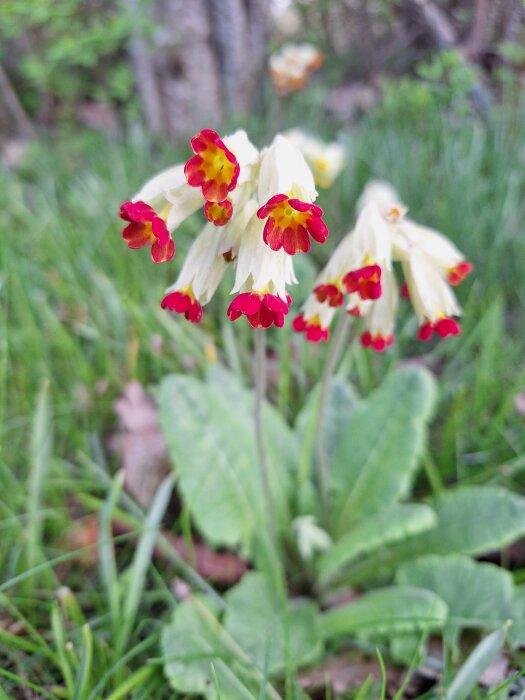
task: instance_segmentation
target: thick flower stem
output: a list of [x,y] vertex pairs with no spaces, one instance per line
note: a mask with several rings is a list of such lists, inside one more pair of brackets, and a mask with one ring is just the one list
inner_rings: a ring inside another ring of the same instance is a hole
[[262,414],[263,404],[266,394],[267,378],[265,329],[255,329],[254,334],[254,369],[255,403],[254,417],[256,441],[259,465],[266,506],[266,513],[270,535],[275,541],[275,507],[272,492],[262,422]]
[[330,388],[330,384],[346,342],[350,321],[349,315],[345,312],[341,318],[329,349],[321,381],[316,424],[315,439],[318,482],[320,494],[322,521],[326,521],[328,510],[329,464],[325,441],[325,415]]

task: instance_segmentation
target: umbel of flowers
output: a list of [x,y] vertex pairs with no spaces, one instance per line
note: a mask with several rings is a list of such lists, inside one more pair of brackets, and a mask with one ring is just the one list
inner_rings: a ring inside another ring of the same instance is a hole
[[[297,141],[278,134],[270,145],[259,152],[242,130],[222,139],[213,130],[203,130],[190,141],[194,155],[184,164],[178,164],[149,180],[134,198],[121,206],[121,218],[127,222],[122,235],[130,248],[148,247],[155,263],[170,261],[175,253],[174,233],[183,221],[202,207],[207,223],[189,249],[179,275],[162,300],[161,307],[184,316],[189,322],[200,323],[204,306],[211,300],[228,267],[236,271],[231,293],[235,295],[226,313],[232,322],[244,315],[253,328],[283,327],[292,300],[287,288],[296,282],[292,256],[310,251],[311,240],[324,244],[329,234],[320,208],[314,203],[317,196],[314,177]],[[439,232],[412,222],[393,187],[385,183],[371,181],[358,202],[358,218],[354,229],[342,239],[318,279],[312,292],[293,323],[294,330],[313,342],[329,339],[329,328],[337,309],[344,306],[349,314],[363,319],[362,345],[381,352],[393,343],[396,311],[400,294],[393,262],[399,262],[405,279],[400,293],[410,298],[419,322],[419,339],[460,334],[457,318],[461,311],[452,289],[473,269],[460,251]]]
[[226,313],[233,322],[244,315],[253,328],[282,327],[292,301],[286,287],[296,282],[293,266],[293,255],[311,250],[311,239],[323,244],[328,235],[322,211],[314,202],[317,196],[313,174],[299,148],[279,134],[270,146],[260,151],[251,143],[243,130],[222,139],[213,130],[203,130],[190,141],[194,155],[184,164],[176,165],[149,180],[132,200],[121,205],[121,217],[128,223],[121,234],[130,248],[149,247],[155,263],[170,261],[175,254],[174,233],[183,220],[202,208],[208,221],[191,246],[178,277],[161,302],[161,307],[184,315],[187,320],[198,323],[202,317],[202,308],[210,301],[229,266],[235,269],[234,298]]
[[[460,327],[456,318],[462,313],[452,288],[460,283],[472,271],[472,266],[458,249],[442,234],[411,220],[396,191],[388,183],[373,181],[367,185],[357,205],[359,215],[354,229],[342,239],[325,267],[318,276],[313,290],[293,324],[295,331],[305,334],[306,339],[312,342],[327,341],[329,337],[329,328],[338,307],[345,306],[347,314],[363,318],[362,346],[381,352],[393,344],[395,317],[400,295],[410,299],[419,323],[418,338],[426,342],[435,334],[442,337],[460,334]],[[393,262],[399,262],[404,280],[400,292]]]

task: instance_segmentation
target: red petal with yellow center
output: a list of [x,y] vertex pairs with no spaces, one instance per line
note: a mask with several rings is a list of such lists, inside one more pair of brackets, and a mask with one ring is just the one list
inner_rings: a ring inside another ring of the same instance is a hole
[[343,277],[343,283],[348,294],[357,292],[362,300],[374,300],[379,298],[382,292],[381,283],[381,267],[374,264],[349,272]]
[[434,323],[434,329],[437,334],[442,338],[446,337],[450,335],[460,335],[461,331],[461,328],[458,322],[452,318],[447,317],[440,319]]
[[276,295],[268,294],[259,294],[252,292],[240,293],[232,302],[229,307],[227,313],[231,321],[235,321],[242,315],[246,316],[247,320],[253,328],[268,328],[273,325],[281,328],[284,324],[284,318],[288,311],[288,305]]
[[130,249],[139,249],[153,244],[157,240],[152,231],[151,222],[144,223],[132,222],[125,227],[122,232],[122,237],[126,242]]
[[182,291],[174,291],[165,296],[161,303],[161,308],[173,311],[184,315],[186,319],[194,323],[199,323],[202,318],[202,306],[194,297]]
[[449,283],[453,286],[458,286],[470,273],[473,269],[473,265],[467,261],[463,261],[448,270],[447,278]]
[[329,329],[323,327],[318,323],[311,322],[310,320],[305,319],[303,315],[299,315],[293,319],[292,326],[293,330],[298,333],[304,333],[305,337],[308,342],[318,343],[322,341],[327,342],[330,336]]
[[190,186],[200,187],[206,200],[212,202],[223,202],[227,196],[236,186],[239,176],[240,168],[235,156],[224,144],[217,133],[213,130],[205,129],[191,140],[192,151],[196,154],[186,162],[184,170],[187,181]]
[[233,214],[233,206],[230,200],[227,199],[221,202],[215,202],[207,201],[204,207],[204,213],[207,220],[217,226],[224,226],[231,218]]
[[328,235],[328,229],[322,219],[323,212],[321,208],[294,198],[290,198],[283,194],[277,194],[258,210],[257,214],[258,218],[263,219],[267,218],[263,234],[264,241],[271,249],[276,251],[283,248],[287,254],[293,255],[299,252],[308,252],[310,248],[310,236],[319,243],[324,243]]
[[317,299],[321,303],[328,302],[329,306],[334,307],[338,307],[342,305],[344,300],[343,294],[336,284],[321,284],[316,286],[313,291]]
[[171,260],[175,252],[175,245],[163,219],[159,217],[153,208],[142,201],[136,202],[124,202],[120,208],[120,217],[124,220],[130,222],[122,232],[122,236],[130,249],[139,249],[151,245],[151,255],[154,262],[158,263]]
[[460,325],[454,318],[444,317],[433,323],[429,321],[425,323],[418,329],[417,338],[423,341],[428,341],[432,336],[435,333],[441,337],[444,338],[451,335],[454,336],[460,335],[461,331]]

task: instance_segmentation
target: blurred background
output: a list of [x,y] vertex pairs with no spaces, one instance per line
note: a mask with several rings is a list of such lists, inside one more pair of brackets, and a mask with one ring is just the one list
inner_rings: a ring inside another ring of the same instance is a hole
[[440,95],[442,104],[467,92],[477,111],[484,116],[492,99],[514,99],[522,82],[525,63],[524,8],[521,0],[197,0],[33,0],[3,0],[0,10],[0,132],[4,138],[11,136],[31,137],[36,129],[82,126],[111,132],[140,117],[151,132],[179,138],[208,124],[254,111],[261,115],[272,107],[266,68],[269,55],[284,42],[312,42],[325,56],[323,72],[317,76],[315,99],[325,106],[327,118],[340,125],[347,125],[372,109],[380,102],[405,104],[406,111]]

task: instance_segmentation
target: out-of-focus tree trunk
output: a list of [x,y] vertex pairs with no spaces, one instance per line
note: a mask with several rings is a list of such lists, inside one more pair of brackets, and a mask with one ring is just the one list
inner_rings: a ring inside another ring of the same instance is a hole
[[[155,84],[161,108],[153,110],[154,114],[161,114],[161,119],[154,118],[155,124],[162,122],[159,130],[176,137],[197,131],[204,126],[218,126],[223,117],[232,113],[249,110],[257,93],[257,79],[265,60],[268,28],[269,3],[263,0],[155,0],[153,18],[157,28],[153,38],[154,47],[149,56],[151,69],[137,66],[137,86]],[[140,89],[143,101],[149,100],[146,90]],[[149,107],[144,103],[144,111],[147,116]],[[130,4],[137,0],[125,0]],[[140,44],[134,51],[141,50]]]
[[157,82],[153,59],[147,42],[141,32],[140,11],[136,0],[122,0],[129,16],[131,25],[134,29],[130,47],[130,52],[135,74],[137,86],[140,94],[145,119],[149,129],[156,134],[165,133],[167,124],[162,101]]
[[8,116],[15,125],[14,132],[26,138],[32,138],[36,136],[35,129],[16,93],[16,92],[2,66],[0,64],[0,95],[1,101],[4,106]]

